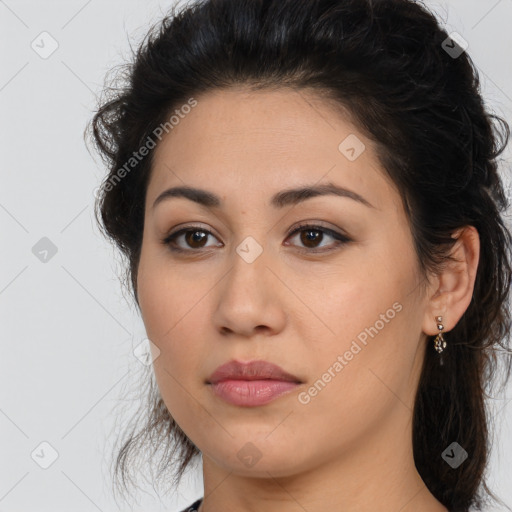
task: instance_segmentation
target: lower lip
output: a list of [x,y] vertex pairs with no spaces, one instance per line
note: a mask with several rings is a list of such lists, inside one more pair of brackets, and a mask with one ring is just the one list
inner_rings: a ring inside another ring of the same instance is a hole
[[300,385],[294,382],[274,380],[224,380],[210,386],[214,394],[233,405],[250,407],[263,405],[292,390]]

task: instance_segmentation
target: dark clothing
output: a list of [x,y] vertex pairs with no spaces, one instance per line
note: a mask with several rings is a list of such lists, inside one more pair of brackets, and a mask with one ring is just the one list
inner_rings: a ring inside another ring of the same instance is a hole
[[182,512],[197,512],[198,509],[202,502],[203,498],[201,498],[196,501],[189,507],[181,511]]

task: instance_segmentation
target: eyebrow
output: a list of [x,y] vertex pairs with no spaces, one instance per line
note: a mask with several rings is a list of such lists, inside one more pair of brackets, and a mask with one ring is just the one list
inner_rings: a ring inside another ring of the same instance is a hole
[[[371,208],[375,208],[372,204],[363,197],[357,193],[348,189],[338,186],[332,183],[288,189],[279,192],[272,196],[270,205],[275,208],[282,208],[289,205],[295,205],[313,197],[331,195],[349,198]],[[209,191],[197,188],[186,186],[179,186],[170,188],[161,193],[154,202],[152,208],[154,208],[163,201],[172,198],[182,197],[209,208],[219,208],[223,205],[220,197]]]

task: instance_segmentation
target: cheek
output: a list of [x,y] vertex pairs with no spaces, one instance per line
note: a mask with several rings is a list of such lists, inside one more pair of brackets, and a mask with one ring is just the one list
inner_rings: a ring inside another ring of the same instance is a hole
[[[175,282],[171,283],[169,278],[161,279],[147,276],[139,281],[139,301],[144,324],[148,338],[160,349],[159,357],[155,361],[155,372],[160,373],[164,372],[182,380],[190,369],[195,359],[193,355],[201,352],[201,348],[196,345],[201,341],[197,335],[197,316],[200,312],[200,301],[202,294],[186,288],[177,287]],[[192,319],[196,320],[195,326]]]
[[311,282],[307,283],[302,279],[296,281],[295,288],[298,296],[305,297],[308,308],[306,316],[308,320],[303,327],[308,328],[313,339],[313,325],[333,351],[349,350],[351,340],[358,339],[363,343],[370,336],[368,330],[376,335],[373,327],[376,323],[378,333],[389,332],[404,296],[403,289],[407,289],[406,272],[401,276],[386,271],[384,260],[376,261],[372,258],[364,255],[362,250],[359,257],[354,257],[352,265],[345,261],[344,267],[319,278],[320,285]]
[[[392,242],[383,240],[379,247],[367,248],[335,275],[322,281],[324,286],[315,290],[309,297],[308,305],[314,314],[309,312],[300,328],[305,338],[310,340],[309,355],[314,355],[311,360],[314,383],[319,378],[318,404],[326,407],[329,400],[341,400],[351,408],[359,407],[371,414],[372,406],[377,410],[397,397],[392,393],[404,390],[411,373],[418,345],[421,328],[421,311],[414,292],[417,281],[414,255],[404,243],[401,251],[400,264],[393,264],[394,254]],[[338,414],[338,420],[345,421],[344,416]],[[368,410],[365,404],[371,404]]]
[[202,374],[197,355],[202,352],[201,337],[197,335],[198,329],[197,319],[201,317],[202,299],[205,293],[203,287],[193,286],[189,278],[181,276],[166,264],[150,258],[142,251],[137,280],[139,302],[142,318],[148,338],[157,346],[160,352],[153,364],[157,383],[165,403],[172,414],[176,413],[178,419],[183,408],[190,407],[190,398],[186,391],[196,386]]
[[170,293],[171,288],[162,280],[154,279],[146,279],[141,281],[140,296],[140,303],[142,315],[148,338],[157,346],[160,352],[158,356],[153,362],[153,368],[158,388],[165,405],[173,419],[183,428],[188,425],[193,424],[202,418],[202,413],[198,402],[192,398],[199,384],[202,373],[199,367],[197,354],[202,352],[199,337],[194,334],[194,327],[191,323],[195,310],[190,311],[193,304],[197,302],[193,296],[188,297],[183,293]]
[[174,270],[168,261],[161,261],[144,256],[143,252],[139,267],[137,281],[139,303],[143,320],[149,338],[158,346],[173,337],[175,333],[192,310],[198,306],[204,294],[203,286],[197,286],[186,277]]
[[[333,449],[351,446],[368,432],[384,424],[387,416],[394,411],[413,407],[414,383],[410,382],[416,344],[409,338],[408,313],[406,307],[393,309],[382,307],[376,301],[371,304],[364,302],[358,303],[352,302],[354,308],[361,306],[352,319],[338,323],[338,336],[329,344],[320,343],[306,355],[310,360],[308,386],[297,398],[297,417],[305,432],[325,431],[325,425],[329,426],[324,441],[319,441],[328,453]],[[379,317],[383,312],[385,321]]]

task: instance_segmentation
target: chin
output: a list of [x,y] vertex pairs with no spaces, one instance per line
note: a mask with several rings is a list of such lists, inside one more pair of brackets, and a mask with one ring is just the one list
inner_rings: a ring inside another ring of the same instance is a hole
[[304,458],[298,459],[296,447],[292,443],[285,445],[282,441],[276,444],[265,440],[267,433],[261,435],[259,441],[257,436],[251,437],[245,431],[244,440],[240,442],[233,440],[228,445],[224,444],[222,452],[218,452],[218,444],[214,450],[208,450],[209,456],[214,458],[215,463],[227,471],[243,476],[250,476],[258,478],[281,477],[291,476],[306,468],[307,464]]

